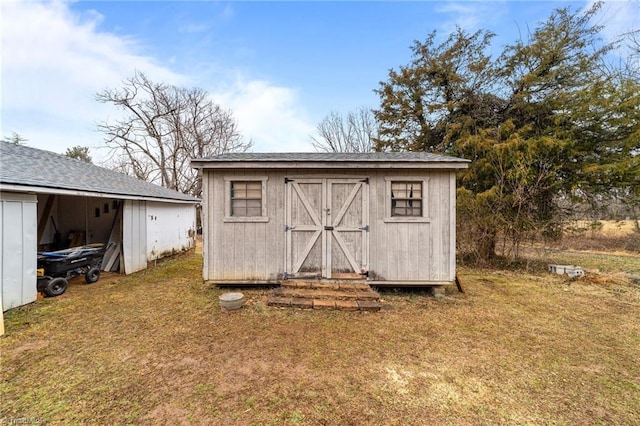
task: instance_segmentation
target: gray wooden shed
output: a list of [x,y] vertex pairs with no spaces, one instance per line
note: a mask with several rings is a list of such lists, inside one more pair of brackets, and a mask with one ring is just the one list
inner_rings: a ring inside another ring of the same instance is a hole
[[426,153],[248,153],[223,155],[193,161],[192,165],[201,170],[203,182],[203,276],[206,281],[222,285],[245,284],[279,284],[283,279],[304,278],[331,279],[361,278],[376,286],[420,286],[449,284],[455,281],[456,170],[468,168],[468,160]]

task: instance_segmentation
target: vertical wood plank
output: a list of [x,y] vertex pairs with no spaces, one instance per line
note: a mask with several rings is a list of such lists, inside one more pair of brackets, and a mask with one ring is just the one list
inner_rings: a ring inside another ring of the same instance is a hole
[[[321,264],[322,266],[321,271],[323,277],[331,278],[332,266],[332,241],[330,240],[331,236],[326,232],[324,230],[321,234]],[[331,184],[327,185],[327,179],[323,179],[321,186],[320,214],[323,227],[328,225],[329,219],[328,220],[327,209],[331,209],[332,191]]]
[[[362,261],[365,271],[369,271],[369,238],[371,226],[370,227],[369,206],[369,184],[361,183],[362,199],[362,222],[363,226],[368,226],[370,230],[363,230],[361,239],[362,249],[361,258],[362,256]],[[369,176],[369,182],[372,180]]]
[[456,210],[457,206],[456,199],[457,194],[456,189],[456,175],[455,170],[449,173],[450,183],[450,198],[448,211],[449,215],[450,240],[449,247],[449,263],[450,261],[448,280],[454,281],[456,277],[456,257],[457,253],[456,246],[456,225],[457,215]]
[[203,264],[202,277],[204,281],[208,279],[210,259],[210,251],[208,246],[209,242],[211,229],[209,219],[211,218],[208,210],[211,199],[210,200],[209,179],[209,173],[204,169],[201,176],[202,182],[202,190],[203,198],[200,211],[200,215],[202,234],[202,250]]
[[[293,262],[292,255],[293,250],[292,245],[292,233],[290,230],[286,232],[286,246],[285,244],[286,251],[286,259],[285,272],[289,274],[292,272],[291,270]],[[286,198],[285,202],[286,222],[286,226],[291,226],[292,222],[292,187],[291,183],[286,183]]]

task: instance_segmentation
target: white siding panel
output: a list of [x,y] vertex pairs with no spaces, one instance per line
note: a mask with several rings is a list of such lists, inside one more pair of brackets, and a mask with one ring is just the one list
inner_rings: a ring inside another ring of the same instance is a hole
[[146,248],[148,261],[155,260],[169,255],[188,250],[195,247],[195,205],[171,203],[153,202],[147,200],[146,205],[147,227],[147,241]]
[[0,261],[0,270],[2,298],[2,307],[3,311],[35,301],[37,294],[36,284],[37,248],[37,201],[35,195],[3,193],[0,196],[0,242],[1,246]]
[[146,201],[130,200],[124,200],[123,217],[123,245],[122,249],[124,260],[124,273],[129,274],[147,268],[147,260],[146,255],[147,251],[146,246],[147,239],[146,232],[147,227],[146,218]]

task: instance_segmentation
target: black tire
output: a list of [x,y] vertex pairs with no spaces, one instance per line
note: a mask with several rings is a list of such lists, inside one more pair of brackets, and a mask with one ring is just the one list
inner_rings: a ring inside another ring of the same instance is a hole
[[100,269],[95,267],[90,269],[89,269],[85,275],[85,281],[87,284],[91,284],[96,282],[99,280],[100,274]]
[[65,278],[61,277],[51,279],[44,288],[44,294],[48,297],[53,297],[58,296],[62,294],[67,290],[68,286],[68,282]]

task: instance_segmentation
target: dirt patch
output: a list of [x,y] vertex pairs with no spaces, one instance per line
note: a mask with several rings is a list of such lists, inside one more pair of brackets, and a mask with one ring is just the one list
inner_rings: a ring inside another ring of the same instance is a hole
[[10,355],[15,357],[19,355],[24,352],[31,351],[36,351],[45,348],[49,345],[49,340],[41,340],[39,341],[31,342],[27,342],[16,347],[12,349]]

